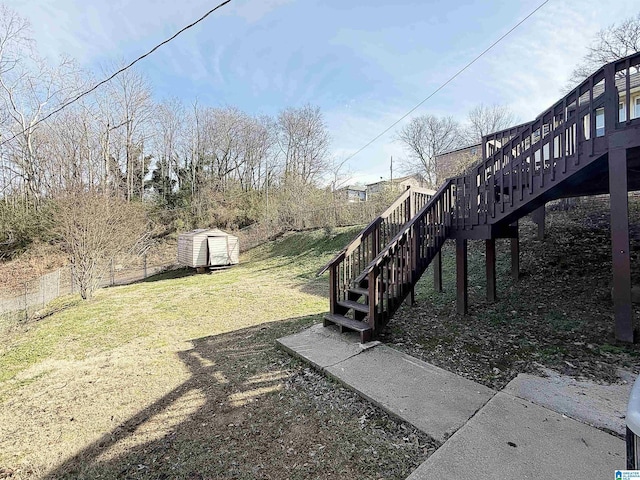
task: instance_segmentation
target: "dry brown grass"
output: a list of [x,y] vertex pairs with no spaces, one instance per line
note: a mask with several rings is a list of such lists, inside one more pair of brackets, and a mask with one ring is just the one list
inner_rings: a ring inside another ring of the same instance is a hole
[[185,275],[174,271],[139,284],[100,290],[92,302],[67,301],[65,308],[34,324],[13,326],[0,341],[0,466],[17,478],[230,478],[402,478],[434,449],[434,444],[414,430],[396,422],[343,389],[318,376],[273,347],[275,338],[298,330],[320,319],[316,314],[326,310],[326,279],[316,280],[312,273],[355,233],[349,229],[330,239],[320,232],[292,235],[248,253],[239,267],[209,275]]

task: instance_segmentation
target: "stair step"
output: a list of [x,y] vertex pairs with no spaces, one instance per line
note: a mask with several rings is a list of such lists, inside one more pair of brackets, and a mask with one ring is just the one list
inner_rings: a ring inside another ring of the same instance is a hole
[[329,314],[325,314],[324,318],[326,323],[327,321],[334,324],[342,326],[348,329],[356,331],[361,333],[364,332],[369,332],[373,329],[365,322],[354,320],[341,315],[333,314]]
[[338,301],[338,305],[355,310],[360,312],[367,313],[369,312],[369,306],[365,304],[359,303],[355,301],[349,300]]
[[349,288],[348,291],[356,294],[368,296],[370,294],[369,293],[368,289],[359,287],[351,287],[353,288]]

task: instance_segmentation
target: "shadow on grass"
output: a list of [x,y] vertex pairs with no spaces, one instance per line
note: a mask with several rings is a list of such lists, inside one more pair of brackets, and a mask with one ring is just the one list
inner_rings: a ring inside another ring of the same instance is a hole
[[[47,479],[72,478],[255,478],[258,466],[263,465],[266,473],[274,457],[287,464],[287,452],[274,451],[266,445],[274,439],[263,437],[280,429],[285,438],[287,430],[295,429],[296,425],[286,421],[275,392],[281,389],[289,358],[275,350],[274,340],[311,324],[317,317],[302,317],[243,329],[225,334],[192,340],[193,348],[176,354],[191,373],[189,379],[109,432],[46,475]],[[257,450],[249,445],[254,442],[261,445]]]
[[177,279],[189,277],[193,276],[197,274],[196,270],[191,268],[185,267],[180,267],[164,271],[150,276],[146,278],[132,283],[150,283],[167,280]]
[[425,439],[406,439],[413,455],[392,444],[412,435],[405,426],[395,425],[393,433],[379,434],[388,426],[375,419],[370,430],[363,429],[362,416],[371,415],[370,408],[353,400],[337,404],[332,387],[310,380],[313,374],[300,363],[275,348],[275,339],[296,332],[318,320],[318,316],[296,318],[243,329],[229,333],[192,340],[193,348],[176,354],[189,370],[189,379],[101,437],[47,474],[45,479],[256,479],[403,478],[424,459]]

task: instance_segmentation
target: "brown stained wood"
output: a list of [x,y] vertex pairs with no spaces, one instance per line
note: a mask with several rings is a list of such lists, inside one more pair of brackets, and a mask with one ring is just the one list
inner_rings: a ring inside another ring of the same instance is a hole
[[466,315],[468,312],[468,264],[467,243],[467,239],[456,240],[456,288],[457,296],[456,301],[457,313],[461,315]]
[[434,279],[434,290],[438,292],[443,292],[442,279],[442,260],[441,256],[442,254],[440,250],[434,257],[433,263]]
[[337,297],[338,294],[337,289],[338,282],[337,277],[337,269],[335,265],[330,266],[330,275],[329,273],[330,281],[329,287],[330,309],[330,313],[336,313]]
[[520,274],[519,257],[519,237],[515,237],[510,239],[511,245],[511,273],[513,280],[517,282],[519,279]]
[[543,240],[545,235],[545,230],[546,210],[544,205],[533,211],[531,215],[533,221],[537,226],[537,240]]
[[[630,69],[640,66],[640,52],[600,69],[533,121],[485,136],[482,147],[484,157],[468,174],[447,180],[426,202],[417,192],[399,197],[378,220],[364,230],[335,260],[337,264],[349,266],[330,293],[337,298],[361,298],[364,294],[352,291],[350,287],[369,285],[368,298],[375,298],[369,308],[384,324],[408,295],[414,297],[413,287],[430,263],[434,263],[434,285],[438,291],[442,288],[440,248],[446,239],[456,239],[458,311],[464,313],[467,309],[467,272],[466,243],[468,239],[487,239],[487,297],[491,302],[496,296],[495,267],[495,238],[511,238],[511,263],[514,280],[519,278],[519,242],[517,236],[517,219],[534,211],[539,235],[544,235],[544,204],[554,199],[583,194],[590,195],[612,191],[612,249],[614,256],[614,285],[618,285],[614,300],[616,305],[616,336],[621,339],[632,339],[631,320],[627,304],[628,228],[628,207],[624,200],[629,187],[623,153],[626,149],[640,147],[640,120],[630,118]],[[618,122],[618,94],[616,82],[622,83],[621,75],[625,75],[627,115],[625,122]],[[596,137],[595,110],[603,107],[605,111],[605,136]],[[598,183],[607,167],[607,152],[609,156],[609,186]],[[605,88],[595,93],[593,86],[604,79]],[[590,114],[588,125],[584,125],[583,118]],[[381,287],[372,292],[375,284]]]
[[367,296],[370,294],[369,293],[368,289],[366,289],[359,287],[350,287],[348,291],[353,293],[357,295],[362,295]]
[[497,297],[496,294],[496,256],[495,239],[489,239],[485,241],[486,279],[486,291],[487,301],[491,303],[495,302]]
[[345,317],[341,315],[329,314],[325,314],[324,321],[330,324],[338,325],[354,331],[360,332],[367,331],[371,330],[371,328],[367,323],[360,321],[355,320]]
[[339,305],[348,309],[352,309],[355,311],[360,312],[367,313],[369,312],[369,308],[368,304],[359,303],[355,301],[351,300],[343,300],[338,302]]
[[368,280],[369,304],[368,319],[369,325],[373,333],[375,334],[379,333],[380,321],[378,313],[378,300],[377,291],[379,270],[376,268],[369,273]]
[[611,205],[611,222],[613,277],[613,294],[615,325],[615,335],[617,340],[625,342],[633,342],[634,338],[633,331],[633,314],[631,294],[631,272],[628,211],[627,174],[627,154],[625,149],[617,149],[609,151],[609,174]]

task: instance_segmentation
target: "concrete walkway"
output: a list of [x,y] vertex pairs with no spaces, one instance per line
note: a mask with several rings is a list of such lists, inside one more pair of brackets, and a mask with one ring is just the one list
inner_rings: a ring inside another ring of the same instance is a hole
[[[614,478],[614,470],[625,468],[625,445],[623,440],[545,407],[553,407],[554,401],[533,402],[519,396],[531,396],[538,378],[517,377],[501,393],[375,342],[360,345],[358,335],[340,334],[336,328],[316,325],[307,330],[278,340],[281,347],[343,383],[389,413],[413,425],[444,444],[411,475],[408,480],[462,478],[493,479],[528,478],[599,479]],[[610,427],[617,419],[616,428],[619,423],[619,404],[625,394],[618,392],[613,413],[588,414],[585,420],[610,416],[615,420],[602,421],[602,426]],[[588,404],[582,409],[588,411],[609,401]],[[552,398],[562,397],[565,407],[570,403],[558,392]],[[603,390],[599,394],[603,399],[607,393]]]

